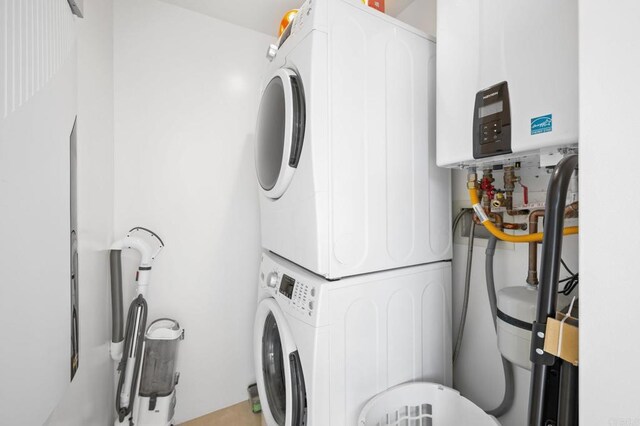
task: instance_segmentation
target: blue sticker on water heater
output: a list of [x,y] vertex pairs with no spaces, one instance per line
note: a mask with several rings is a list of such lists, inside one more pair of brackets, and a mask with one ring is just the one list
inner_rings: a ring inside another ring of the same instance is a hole
[[551,132],[552,130],[553,121],[552,114],[536,117],[531,119],[531,135],[542,133]]

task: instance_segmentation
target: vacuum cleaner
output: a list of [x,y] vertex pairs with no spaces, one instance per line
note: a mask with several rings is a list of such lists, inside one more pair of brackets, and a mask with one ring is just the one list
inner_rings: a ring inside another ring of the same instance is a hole
[[[149,287],[152,264],[164,246],[162,239],[155,233],[145,228],[135,227],[128,232],[125,238],[115,242],[112,246],[110,252],[112,323],[112,340],[110,346],[111,357],[117,364],[118,377],[115,401],[116,415],[115,426],[172,426],[176,402],[176,387],[179,377],[176,368],[177,349],[179,341],[184,339],[184,331],[175,320],[165,318],[156,320],[147,327],[147,303],[145,298]],[[121,254],[124,249],[135,249],[140,255],[140,261],[136,274],[136,295],[129,308],[126,320],[126,326],[123,327],[123,300]]]

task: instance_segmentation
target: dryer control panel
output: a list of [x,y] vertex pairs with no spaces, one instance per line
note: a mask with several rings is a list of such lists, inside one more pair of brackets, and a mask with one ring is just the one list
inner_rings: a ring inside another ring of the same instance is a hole
[[312,15],[314,8],[314,0],[308,0],[300,7],[299,11],[296,15],[293,22],[289,27],[291,27],[291,34],[301,31],[305,26],[305,22],[312,19]]

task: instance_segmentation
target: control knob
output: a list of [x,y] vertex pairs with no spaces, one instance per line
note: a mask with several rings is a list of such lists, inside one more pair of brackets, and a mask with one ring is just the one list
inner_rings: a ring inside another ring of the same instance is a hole
[[266,283],[268,287],[274,288],[277,286],[278,282],[278,276],[277,272],[271,272],[267,277]]

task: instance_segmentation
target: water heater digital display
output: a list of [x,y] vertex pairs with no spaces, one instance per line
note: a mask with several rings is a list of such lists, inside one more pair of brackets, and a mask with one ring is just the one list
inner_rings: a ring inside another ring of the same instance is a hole
[[489,115],[495,114],[503,111],[503,101],[499,101],[479,108],[478,111],[478,116],[479,118],[483,118]]

